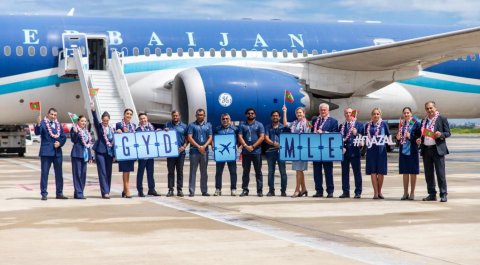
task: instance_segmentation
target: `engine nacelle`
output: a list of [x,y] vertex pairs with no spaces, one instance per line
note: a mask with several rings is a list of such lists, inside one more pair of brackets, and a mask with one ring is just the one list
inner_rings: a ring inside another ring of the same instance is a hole
[[206,110],[207,120],[214,125],[220,124],[220,117],[222,113],[229,113],[233,121],[245,121],[244,111],[249,107],[255,108],[257,112],[257,120],[265,124],[270,123],[270,111],[275,110],[282,112],[285,90],[289,90],[295,99],[293,103],[286,103],[288,110],[288,121],[295,120],[294,110],[300,106],[305,107],[308,113],[310,109],[310,97],[303,90],[303,86],[299,82],[298,78],[289,73],[268,69],[218,65],[220,66],[208,66],[188,69],[177,74],[174,80],[172,95],[172,106],[182,114],[182,121],[191,122],[195,120],[195,113],[197,109],[202,108]]

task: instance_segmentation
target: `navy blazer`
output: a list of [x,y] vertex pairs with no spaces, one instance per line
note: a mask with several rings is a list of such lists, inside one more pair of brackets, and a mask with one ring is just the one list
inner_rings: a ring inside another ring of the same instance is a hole
[[[322,132],[338,132],[338,121],[335,119],[331,117],[329,117],[325,122],[324,126],[322,128]],[[314,117],[312,120],[312,125],[313,127],[311,131],[313,132],[320,127],[321,123],[320,124],[320,120],[318,124],[316,129],[315,126],[317,119],[321,119],[321,116],[317,116],[319,117]]]
[[[80,132],[75,132],[72,126],[72,128],[70,131],[71,140],[74,144],[72,148],[71,155],[72,158],[84,158],[84,151],[85,147],[82,142],[80,134]],[[91,148],[88,148],[88,160],[92,160],[92,157]]]
[[[359,137],[365,135],[365,129],[364,124],[358,121],[354,121],[354,126],[357,130],[357,134],[355,137],[352,133],[349,138],[349,139],[344,142],[344,148],[346,148],[350,153],[352,158],[353,157],[360,157],[361,155],[361,147],[359,146],[354,146],[354,140],[357,136]],[[341,131],[342,124],[346,124],[345,123],[341,123],[338,128],[338,132],[342,132]],[[348,132],[347,127],[345,127],[344,132],[344,138]]]
[[[66,136],[63,130],[61,123],[59,123],[59,128],[52,129],[52,132],[55,133],[60,129],[60,134],[58,138],[54,138],[50,135],[48,131],[47,126],[44,120],[42,120],[41,123],[35,126],[35,134],[41,136],[41,143],[39,152],[39,156],[58,157],[62,157],[62,151],[61,147],[65,144],[66,140]],[[57,140],[60,144],[60,148],[54,148],[54,144]]]
[[[118,129],[122,130],[123,133],[123,131],[122,122],[117,122],[115,128],[115,130],[119,130]],[[132,122],[130,123],[132,128],[133,128],[133,131],[131,132],[135,132],[137,127],[136,128],[136,124]]]
[[[451,135],[449,124],[447,118],[440,115],[439,115],[435,123],[434,130],[434,132],[438,131],[442,133],[440,137],[435,139],[436,145],[436,147],[438,155],[443,156],[450,153],[449,152],[446,143],[446,138],[450,137]],[[422,136],[421,139],[421,153],[422,157],[425,151],[426,147],[424,144],[424,136]]]
[[[417,121],[417,123],[416,121],[412,127],[412,129],[410,135],[410,140],[409,138],[410,144],[410,152],[413,153],[417,153],[418,155],[418,150],[419,148],[416,142],[417,139],[421,137],[421,123]],[[400,144],[399,147],[399,153],[402,153],[403,147],[404,146]]]
[[[94,122],[94,125],[96,129],[98,138],[95,143],[93,147],[93,150],[97,153],[105,154],[108,153],[107,149],[107,145],[103,135],[104,135],[104,130],[102,125],[98,118],[96,111],[92,111],[93,118]],[[113,135],[116,132],[112,132],[112,137]],[[112,139],[112,145],[113,143],[113,137]]]

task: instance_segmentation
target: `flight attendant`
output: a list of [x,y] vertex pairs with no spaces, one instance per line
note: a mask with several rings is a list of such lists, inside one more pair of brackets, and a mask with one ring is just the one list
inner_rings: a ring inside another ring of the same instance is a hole
[[86,199],[84,195],[84,190],[86,181],[87,167],[87,161],[90,165],[93,162],[91,150],[92,146],[92,138],[89,132],[86,127],[87,121],[86,116],[80,115],[78,120],[76,124],[74,124],[70,131],[71,140],[73,144],[71,155],[72,171],[74,187],[74,199]]
[[[403,110],[403,119],[401,119],[399,130],[396,137],[399,143],[399,173],[403,175],[404,194],[400,200],[414,200],[414,196],[417,176],[419,173],[419,149],[416,141],[421,135],[421,124],[412,118],[412,111],[410,107],[405,107]],[[409,195],[408,189],[409,181],[411,185],[411,190]]]
[[39,114],[37,125],[35,127],[35,134],[41,136],[41,143],[39,153],[41,160],[41,178],[40,182],[41,200],[47,200],[47,196],[48,176],[50,168],[53,162],[55,175],[56,191],[56,199],[69,199],[63,195],[63,181],[62,164],[63,156],[61,147],[66,143],[66,137],[60,124],[57,119],[57,110],[54,108],[49,108],[47,115],[43,120]]
[[114,136],[114,129],[109,125],[110,117],[109,112],[104,112],[101,117],[101,122],[99,121],[95,107],[93,101],[91,103],[91,108],[95,127],[97,131],[98,139],[95,143],[93,149],[95,152],[95,158],[99,180],[101,195],[103,199],[110,199],[110,193],[112,173],[112,168],[114,157],[113,142]]
[[[122,198],[132,198],[129,189],[129,180],[130,172],[134,171],[134,160],[129,160],[125,161],[118,161],[119,167],[119,171],[122,172],[123,185]],[[136,129],[136,125],[133,123],[131,121],[133,114],[133,110],[128,108],[124,110],[124,116],[121,122],[116,123],[116,133],[133,133]]]
[[[283,113],[283,125],[290,128],[291,133],[306,133],[310,132],[310,128],[308,126],[308,122],[305,116],[305,112],[302,107],[298,107],[295,111],[296,117],[298,119],[291,123],[288,123],[287,118],[287,109],[285,105],[282,107]],[[296,186],[294,194],[292,196],[293,198],[296,197],[308,196],[308,192],[306,189],[304,171],[307,170],[308,165],[308,161],[292,161],[292,169],[296,171]]]
[[378,144],[375,142],[381,141],[382,137],[389,136],[390,134],[387,123],[381,119],[381,108],[374,108],[371,113],[371,121],[366,124],[365,133],[370,141],[374,141],[372,145],[367,144],[366,161],[366,174],[371,176],[372,185],[374,190],[374,195],[373,199],[384,199],[382,192],[384,177],[387,173],[387,152],[385,144]]
[[[146,168],[147,173],[148,191],[147,195],[156,196],[160,196],[155,189],[154,170],[154,158],[148,159],[138,159],[137,184],[138,197],[145,197],[145,194],[143,192],[143,176]],[[146,113],[141,113],[138,115],[139,119],[139,126],[136,130],[137,132],[141,132],[156,131],[152,124],[148,121],[148,117]]]

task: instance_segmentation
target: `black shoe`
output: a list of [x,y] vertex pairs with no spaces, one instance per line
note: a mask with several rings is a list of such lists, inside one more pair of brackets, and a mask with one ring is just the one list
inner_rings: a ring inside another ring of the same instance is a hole
[[299,193],[298,197],[302,197],[303,196],[308,197],[308,191],[305,190],[305,191]]
[[258,192],[257,193],[258,198],[259,197],[263,197],[263,193],[264,192],[260,191]]
[[447,195],[442,195],[440,199],[440,202],[447,202]]
[[340,198],[350,198],[350,194],[346,193],[343,193],[343,194],[338,197]]
[[361,195],[359,194],[355,194],[354,198],[356,199],[360,199],[361,197]]
[[171,197],[174,196],[173,190],[169,190],[166,195],[167,197]]
[[145,197],[145,194],[142,192],[138,192],[138,197]]
[[245,190],[244,189],[240,195],[240,197],[248,196],[249,195],[249,191]]
[[83,196],[74,196],[74,200],[75,199],[85,200],[86,198]]
[[435,195],[429,195],[421,200],[425,201],[436,201],[437,199]]
[[147,195],[154,196],[162,196],[155,190],[150,190],[152,191],[148,191]]
[[281,197],[286,197],[287,195],[285,191],[282,191],[281,193]]
[[328,193],[327,198],[333,198],[333,193]]
[[315,197],[318,198],[323,197],[323,193],[317,192],[311,197]]
[[384,199],[384,196],[381,194],[379,194],[378,197],[380,199]]
[[211,195],[207,192],[203,192],[202,195],[203,196],[207,197]]
[[180,197],[184,197],[184,195],[182,191],[177,191],[177,196]]
[[110,198],[109,194],[102,194],[102,198],[105,199],[110,199]]
[[195,196],[194,193],[189,193],[189,197],[194,197]]
[[47,200],[47,196],[46,195],[42,195],[41,200]]
[[56,199],[68,199],[68,197],[67,197],[62,194],[58,195],[56,195]]
[[265,195],[268,197],[270,197],[275,196],[275,192],[274,191],[270,191]]
[[126,193],[122,191],[122,198],[131,198],[133,197],[129,194],[126,194]]

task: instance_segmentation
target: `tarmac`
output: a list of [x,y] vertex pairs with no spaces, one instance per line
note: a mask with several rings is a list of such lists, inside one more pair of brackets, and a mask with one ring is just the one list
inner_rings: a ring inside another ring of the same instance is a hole
[[[117,163],[114,167],[111,200],[101,199],[95,163],[89,166],[87,185],[85,189],[86,200],[74,200],[69,153],[72,147],[69,142],[64,148],[64,194],[71,199],[56,201],[53,168],[49,178],[49,199],[41,202],[39,189],[40,163],[38,155],[39,143],[28,146],[26,156],[21,158],[10,155],[0,155],[0,264],[232,264],[468,264],[480,264],[480,136],[453,136],[447,142],[450,152],[446,159],[447,180],[449,194],[447,203],[420,201],[426,194],[426,185],[422,169],[418,178],[415,201],[400,201],[403,191],[402,178],[398,173],[398,153],[388,153],[389,171],[385,179],[383,193],[386,200],[372,200],[373,192],[369,176],[363,176],[363,193],[361,199],[340,199],[341,189],[340,163],[334,163],[335,198],[312,198],[314,188],[311,163],[306,174],[309,197],[295,198],[278,196],[280,181],[277,169],[276,182],[277,197],[259,197],[253,192],[247,197],[231,197],[229,190],[229,175],[226,167],[223,177],[223,197],[166,197],[167,187],[166,160],[155,160],[155,177],[157,189],[163,196],[140,198],[136,196],[136,171],[130,176],[131,199],[121,198],[122,182]],[[214,193],[215,162],[211,161],[208,168],[210,194]],[[288,163],[288,196],[294,192],[295,174]],[[184,192],[188,195],[188,180],[189,164],[187,159],[185,166]],[[263,163],[264,194],[268,191],[266,159]],[[239,161],[237,165],[239,177],[237,185],[240,194],[242,168]],[[255,191],[255,180],[251,172],[250,191]],[[353,194],[353,175],[350,183]],[[144,191],[148,188],[144,177]]]

